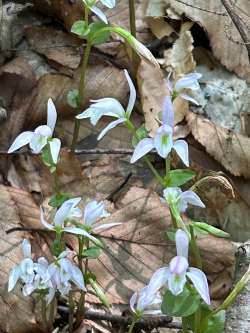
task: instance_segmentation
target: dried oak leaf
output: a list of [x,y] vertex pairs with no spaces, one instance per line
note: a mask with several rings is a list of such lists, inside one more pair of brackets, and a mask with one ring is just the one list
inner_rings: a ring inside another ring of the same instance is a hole
[[0,224],[1,228],[0,234],[1,250],[0,291],[0,331],[8,333],[40,332],[41,321],[39,309],[35,306],[34,299],[32,298],[23,297],[20,288],[20,286],[15,288],[13,292],[8,293],[7,288],[8,277],[10,269],[15,265],[19,263],[23,256],[21,245],[23,233],[12,233],[6,236],[6,231],[11,228],[19,227],[23,225],[28,226],[35,226],[39,220],[39,210],[32,198],[31,195],[24,191],[10,187],[6,187],[0,184],[0,205],[1,215]]
[[189,112],[186,117],[188,124],[195,139],[201,144],[205,147],[206,151],[224,166],[224,168],[231,172],[232,175],[237,176],[243,176],[246,178],[250,178],[250,139],[239,134],[233,132],[225,128],[220,127],[208,120],[191,112]]

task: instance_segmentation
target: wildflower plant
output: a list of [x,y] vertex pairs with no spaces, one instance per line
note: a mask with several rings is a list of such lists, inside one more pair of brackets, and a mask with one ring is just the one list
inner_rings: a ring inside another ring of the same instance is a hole
[[[196,241],[200,234],[209,233],[218,237],[229,237],[226,233],[205,223],[185,220],[184,214],[189,204],[205,209],[205,205],[193,189],[183,191],[179,188],[195,176],[193,171],[186,169],[171,170],[171,158],[175,152],[185,166],[189,167],[189,154],[188,145],[185,140],[174,140],[174,111],[173,102],[178,96],[193,103],[198,104],[190,93],[200,88],[198,81],[202,76],[198,73],[190,73],[180,78],[173,84],[168,80],[169,93],[164,100],[162,114],[155,136],[151,138],[143,125],[138,129],[133,122],[132,115],[136,100],[136,90],[127,70],[124,71],[130,91],[127,107],[123,107],[118,100],[108,97],[97,100],[91,100],[91,104],[86,110],[82,109],[85,102],[85,77],[92,46],[107,41],[112,32],[124,38],[134,51],[132,59],[136,65],[135,54],[157,66],[159,65],[149,50],[136,39],[134,0],[129,1],[130,9],[131,33],[121,27],[109,24],[107,17],[100,9],[99,2],[111,9],[116,5],[116,0],[81,0],[84,7],[84,18],[73,24],[71,31],[87,42],[82,59],[79,89],[68,91],[68,104],[79,112],[75,119],[75,126],[71,149],[73,153],[78,139],[80,121],[88,118],[94,127],[102,117],[115,118],[99,133],[98,140],[102,139],[107,133],[117,126],[125,126],[131,135],[131,142],[135,149],[131,159],[131,164],[141,160],[147,165],[162,188],[162,200],[169,208],[172,220],[172,228],[165,232],[176,247],[176,256],[171,259],[169,264],[156,270],[149,281],[148,285],[133,294],[130,301],[130,306],[133,317],[128,333],[132,333],[135,324],[145,316],[166,315],[182,318],[182,332],[207,333],[214,332],[219,333],[223,331],[225,311],[247,282],[246,277],[241,280],[222,305],[215,310],[211,309],[208,281],[202,267],[202,258]],[[42,155],[43,162],[54,176],[53,194],[49,203],[51,207],[49,214],[45,214],[43,206],[40,210],[40,224],[55,237],[51,245],[52,260],[43,257],[34,259],[31,252],[31,243],[25,239],[22,244],[24,258],[10,271],[8,287],[9,292],[21,285],[24,297],[35,294],[41,300],[43,321],[46,331],[52,331],[56,304],[58,297],[67,298],[69,310],[69,332],[78,327],[84,318],[86,294],[90,288],[107,308],[109,303],[105,293],[98,284],[96,277],[89,269],[88,261],[98,258],[105,245],[95,233],[99,231],[118,226],[120,222],[105,223],[104,219],[109,216],[104,203],[94,200],[84,203],[84,210],[80,207],[82,198],[69,196],[61,191],[57,172],[57,168],[60,158],[61,140],[53,137],[57,117],[57,113],[53,101],[49,98],[47,108],[47,124],[39,126],[33,131],[26,131],[18,135],[7,152],[12,153],[27,144],[33,153]],[[149,156],[149,152],[156,152],[165,162],[165,173],[156,170]],[[77,239],[79,249],[75,252],[68,249],[64,240],[66,233]],[[194,268],[189,263],[189,249],[195,260]],[[80,293],[79,302],[75,302],[74,293]],[[92,13],[95,17],[92,21]]]

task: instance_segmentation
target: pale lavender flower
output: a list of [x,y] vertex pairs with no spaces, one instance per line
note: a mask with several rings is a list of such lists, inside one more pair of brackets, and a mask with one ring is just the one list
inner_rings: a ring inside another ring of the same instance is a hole
[[184,99],[193,103],[197,105],[199,105],[199,103],[191,96],[184,93],[183,92],[184,89],[189,89],[187,90],[195,91],[200,89],[200,86],[198,81],[202,76],[202,74],[198,73],[190,73],[185,75],[181,78],[177,80],[173,89],[173,86],[169,79],[171,74],[171,72],[168,78],[168,87],[171,93],[171,94],[179,96]]
[[181,213],[185,212],[189,204],[203,208],[205,208],[204,204],[196,193],[190,190],[183,192],[180,188],[174,187],[167,187],[163,192],[164,197],[166,200],[169,206],[174,205],[177,209]]
[[188,255],[189,239],[187,233],[180,229],[178,229],[176,233],[175,239],[176,243],[177,256],[170,261],[169,266],[161,268],[155,272],[151,280],[154,285],[157,286],[158,290],[166,284],[171,292],[175,295],[179,295],[183,291],[184,287],[189,279],[203,300],[206,304],[210,305],[210,301],[209,290],[208,284],[206,276],[200,269],[193,267],[189,267],[188,259]]
[[39,154],[48,143],[50,148],[52,158],[54,163],[57,164],[59,154],[61,145],[61,141],[56,138],[52,138],[57,118],[57,114],[55,106],[51,98],[48,100],[47,111],[47,125],[42,125],[36,128],[34,132],[30,131],[26,131],[18,135],[12,144],[7,153],[11,153],[28,144],[31,150],[35,154]]
[[172,149],[174,149],[185,165],[189,166],[188,150],[188,146],[185,140],[178,140],[174,141],[173,138],[174,118],[174,114],[173,107],[170,96],[166,96],[163,106],[162,126],[158,128],[154,138],[145,138],[140,141],[137,145],[131,159],[131,163],[134,163],[149,152],[155,148],[157,152],[162,158],[167,158]]
[[[98,18],[106,24],[108,24],[108,21],[106,16],[101,9],[100,9],[95,5],[96,1],[90,0],[83,0],[84,3],[88,8],[91,11],[95,14],[96,14]],[[114,8],[116,4],[116,0],[100,0],[101,3],[105,6],[109,8]]]
[[162,300],[161,296],[159,292],[153,293],[151,291],[148,285],[145,287],[140,290],[140,291],[133,294],[130,300],[130,305],[131,311],[139,316],[150,315],[159,315],[162,313],[161,310],[161,306]]
[[136,91],[132,81],[127,71],[128,70],[124,70],[125,74],[130,90],[130,95],[128,103],[126,110],[122,106],[119,101],[113,98],[105,98],[97,100],[90,100],[93,102],[87,110],[76,116],[77,119],[81,119],[90,118],[91,123],[94,127],[103,116],[108,116],[113,117],[118,119],[113,121],[107,126],[101,132],[98,137],[98,140],[102,139],[105,134],[110,130],[120,124],[124,123],[129,120],[130,116],[135,104],[136,98]]

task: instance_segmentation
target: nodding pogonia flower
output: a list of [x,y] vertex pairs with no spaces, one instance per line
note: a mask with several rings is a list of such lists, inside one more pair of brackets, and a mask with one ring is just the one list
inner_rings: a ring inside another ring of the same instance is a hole
[[39,154],[47,144],[49,145],[52,159],[55,164],[57,164],[59,154],[61,145],[61,141],[57,138],[52,138],[57,118],[57,114],[55,106],[51,98],[47,102],[47,125],[42,125],[36,128],[34,132],[30,131],[26,131],[18,135],[12,144],[7,153],[11,153],[28,144],[31,150],[35,154]]
[[90,100],[93,102],[87,110],[76,116],[77,119],[81,119],[90,118],[91,123],[94,127],[103,116],[108,116],[113,117],[118,119],[114,121],[102,130],[98,137],[98,140],[102,139],[105,134],[110,130],[120,124],[124,123],[129,120],[130,116],[135,104],[136,98],[136,91],[132,81],[127,71],[128,70],[124,70],[125,75],[127,79],[130,90],[130,95],[128,103],[126,110],[122,106],[119,101],[113,98],[105,98],[97,100]]
[[164,197],[166,200],[169,206],[175,206],[178,212],[182,213],[185,212],[189,204],[203,208],[205,208],[204,204],[196,193],[190,190],[183,192],[180,188],[174,187],[167,187],[163,192]]
[[161,268],[155,272],[152,278],[155,285],[159,289],[166,284],[171,292],[175,295],[179,295],[183,291],[184,287],[188,280],[190,280],[194,287],[196,289],[200,296],[206,304],[210,305],[210,300],[208,284],[206,276],[200,269],[193,267],[189,267],[188,258],[189,237],[188,237],[187,233],[180,229],[178,229],[175,236],[177,255],[170,261],[169,266]]
[[199,105],[199,103],[192,97],[182,92],[184,89],[193,90],[191,91],[199,90],[200,86],[198,81],[202,76],[202,74],[198,73],[190,73],[183,76],[182,78],[178,79],[173,88],[172,84],[169,79],[171,75],[171,72],[168,78],[168,87],[172,96],[178,96],[197,105]]
[[170,96],[167,96],[164,101],[163,108],[162,125],[158,128],[154,138],[145,138],[140,141],[137,145],[131,159],[131,163],[134,163],[149,152],[155,148],[157,152],[162,158],[167,158],[167,157],[173,148],[186,166],[189,166],[188,150],[188,146],[185,140],[173,140],[174,118],[173,104],[172,104]]
[[67,295],[72,288],[72,282],[80,289],[84,291],[87,291],[85,286],[84,279],[83,275],[80,269],[66,257],[69,251],[65,251],[61,253],[56,261],[49,265],[48,270],[48,279],[52,282],[54,289],[54,293],[57,289],[62,295]]
[[[95,7],[96,0],[83,0],[84,4],[86,5],[88,9],[98,16],[98,18],[104,22],[106,24],[108,24],[108,21],[106,16],[101,9],[99,9],[96,5]],[[105,6],[109,8],[114,8],[116,4],[116,0],[100,0],[101,3]]]
[[159,292],[152,293],[149,286],[143,287],[140,291],[133,294],[130,300],[130,305],[131,311],[137,315],[139,317],[146,315],[159,315],[162,313],[161,310],[161,306],[162,300],[161,296]]

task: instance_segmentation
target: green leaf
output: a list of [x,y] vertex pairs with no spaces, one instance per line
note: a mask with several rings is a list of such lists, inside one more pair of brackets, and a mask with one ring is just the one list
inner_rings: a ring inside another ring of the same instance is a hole
[[67,101],[69,105],[73,108],[77,108],[78,107],[78,103],[79,93],[78,89],[73,89],[69,91],[67,95]]
[[56,208],[60,207],[64,202],[71,198],[71,196],[69,194],[65,193],[56,193],[58,194],[53,194],[51,198],[50,199],[49,203],[48,203],[51,207]]
[[110,32],[107,25],[105,23],[101,22],[94,22],[89,25],[90,30],[88,38],[92,45],[95,44],[95,45],[104,43],[108,40],[110,36]]
[[231,235],[217,228],[206,223],[200,222],[193,222],[192,224],[197,233],[198,232],[202,233],[211,234],[217,237],[223,238],[227,238]]
[[143,139],[148,137],[148,133],[146,129],[145,124],[142,124],[136,131],[136,135],[134,135],[132,139],[132,143],[133,147],[137,147],[136,146],[140,140],[141,141]]
[[176,230],[175,228],[169,228],[166,232],[166,234],[169,240],[175,242],[175,238]]
[[225,320],[225,312],[226,311],[222,310],[216,314],[210,319],[209,318],[207,326],[204,332],[205,333],[222,333],[224,332]]
[[188,169],[181,170],[183,169],[175,169],[177,170],[172,170],[169,172],[169,176],[165,184],[166,187],[178,187],[184,184],[192,179],[197,174],[193,171]]
[[171,316],[181,317],[185,317],[189,316],[195,312],[198,308],[200,305],[200,299],[197,293],[193,292],[190,290],[185,286],[183,292],[178,295],[177,296],[172,294],[170,290],[167,290],[164,295],[162,304],[161,309],[163,313],[163,314]]
[[88,281],[94,290],[95,292],[97,297],[99,298],[103,305],[107,307],[108,309],[110,306],[110,305],[108,301],[107,297],[104,292],[103,290],[97,283],[94,279],[90,277],[88,280]]
[[81,37],[84,37],[88,35],[90,31],[89,25],[85,21],[81,20],[75,21],[71,28],[71,32]]
[[101,249],[98,247],[89,247],[89,248],[83,251],[82,253],[82,257],[88,258],[91,259],[95,259],[99,257],[101,253]]
[[44,164],[48,167],[49,167],[51,173],[54,173],[56,170],[56,166],[53,161],[51,153],[49,144],[48,144],[43,148],[42,153],[42,160]]

